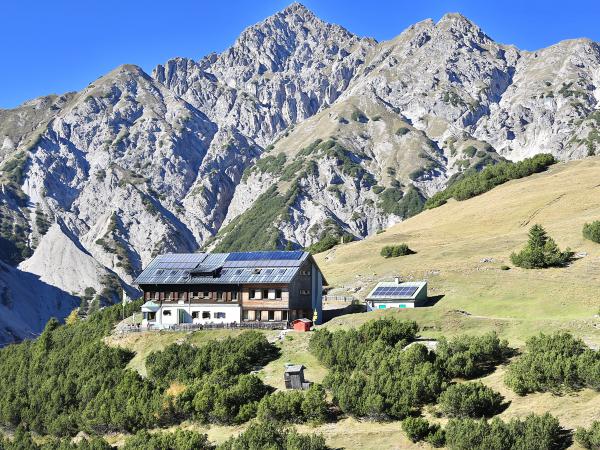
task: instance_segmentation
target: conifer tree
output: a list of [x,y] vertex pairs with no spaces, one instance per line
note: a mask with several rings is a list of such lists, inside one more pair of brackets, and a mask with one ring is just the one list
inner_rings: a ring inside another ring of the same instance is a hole
[[552,238],[548,236],[544,228],[540,225],[536,224],[530,229],[528,242],[524,249],[517,253],[511,254],[511,261],[517,266],[530,269],[535,268],[558,267],[563,266],[569,262],[573,257],[573,253],[567,248],[564,252],[560,250],[556,243]]

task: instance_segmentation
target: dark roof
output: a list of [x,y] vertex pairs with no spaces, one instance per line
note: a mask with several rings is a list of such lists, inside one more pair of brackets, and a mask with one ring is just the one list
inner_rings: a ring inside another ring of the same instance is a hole
[[287,364],[285,368],[285,372],[290,373],[297,373],[302,372],[305,368],[306,367],[300,364],[295,365],[291,364]]
[[290,283],[302,265],[310,256],[309,252],[299,251],[266,251],[264,252],[204,253],[180,254],[166,254],[157,256],[143,271],[135,280],[134,284],[225,284],[259,283]]

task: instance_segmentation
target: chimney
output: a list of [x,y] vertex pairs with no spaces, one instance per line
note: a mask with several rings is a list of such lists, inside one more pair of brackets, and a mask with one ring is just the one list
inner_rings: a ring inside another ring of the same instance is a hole
[[395,276],[394,279],[394,280],[396,284],[400,284],[400,278],[399,276]]

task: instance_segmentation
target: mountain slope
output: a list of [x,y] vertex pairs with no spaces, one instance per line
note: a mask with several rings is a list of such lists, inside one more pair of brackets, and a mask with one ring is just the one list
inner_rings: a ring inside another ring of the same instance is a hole
[[[451,178],[470,168],[479,169],[504,158],[516,160],[548,151],[564,161],[594,154],[599,143],[600,51],[597,43],[583,39],[563,42],[532,53],[494,42],[480,28],[459,14],[448,14],[436,23],[430,19],[413,25],[392,40],[381,43],[355,35],[340,26],[324,22],[301,4],[295,3],[243,32],[228,50],[195,60],[178,57],[156,67],[151,76],[132,64],[120,66],[77,93],[38,98],[12,110],[0,110],[0,254],[3,261],[32,268],[43,278],[70,290],[68,279],[59,282],[51,266],[53,246],[43,243],[52,223],[59,223],[67,243],[93,259],[89,273],[116,274],[125,288],[157,252],[195,251],[201,247],[225,249],[303,247],[323,241],[361,239],[416,214],[427,197],[442,189]],[[114,299],[119,288],[109,275],[103,284],[107,300]],[[94,281],[85,279],[75,289]]]
[[[596,315],[598,311],[597,293],[600,288],[600,245],[582,238],[583,223],[599,220],[598,179],[600,175],[600,161],[598,157],[554,165],[546,172],[509,182],[479,196],[462,202],[452,201],[445,205],[422,213],[390,228],[382,233],[359,242],[345,244],[315,256],[328,281],[339,288],[333,292],[346,292],[363,299],[377,281],[398,275],[404,279],[427,279],[430,297],[443,296],[434,306],[395,313],[415,319],[433,334],[452,335],[466,329],[475,330],[493,329],[517,343],[541,330],[549,332],[562,328],[581,336],[591,344],[600,345],[600,331]],[[537,223],[542,224],[561,248],[569,247],[581,256],[567,268],[529,270],[513,267],[509,270],[501,270],[502,264],[512,266],[509,257],[526,243],[528,228]],[[379,255],[382,246],[405,243],[417,253],[409,256],[386,259]],[[353,322],[360,322],[373,313],[350,317]]]
[[80,303],[78,299],[53,286],[47,284],[39,280],[35,275],[19,270],[0,261],[0,347],[12,342],[34,337],[42,331],[47,321],[52,317],[63,319]]

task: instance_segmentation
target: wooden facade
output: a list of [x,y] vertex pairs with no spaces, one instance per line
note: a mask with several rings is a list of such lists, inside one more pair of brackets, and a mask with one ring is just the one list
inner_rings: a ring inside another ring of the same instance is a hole
[[322,275],[311,256],[307,254],[306,258],[296,266],[282,265],[286,271],[291,266],[294,272],[287,282],[251,282],[250,276],[246,279],[231,278],[231,273],[260,273],[262,269],[271,276],[277,268],[277,261],[273,261],[273,265],[254,268],[246,261],[244,268],[227,268],[229,277],[224,276],[222,283],[220,271],[215,271],[214,275],[206,276],[208,282],[179,282],[171,284],[163,282],[154,284],[139,281],[138,285],[143,292],[144,299],[156,313],[148,310],[145,318],[161,325],[169,325],[185,323],[214,323],[215,317],[222,323],[229,323],[246,321],[287,322],[302,318],[312,319],[321,316]]

